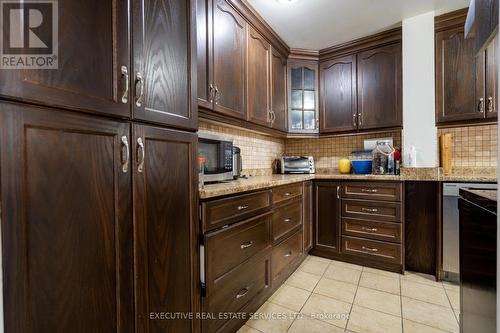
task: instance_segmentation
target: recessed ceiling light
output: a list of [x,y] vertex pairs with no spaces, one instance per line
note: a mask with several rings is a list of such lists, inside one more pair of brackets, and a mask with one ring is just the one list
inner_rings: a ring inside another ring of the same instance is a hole
[[291,4],[296,2],[299,0],[276,0],[279,2],[285,4]]

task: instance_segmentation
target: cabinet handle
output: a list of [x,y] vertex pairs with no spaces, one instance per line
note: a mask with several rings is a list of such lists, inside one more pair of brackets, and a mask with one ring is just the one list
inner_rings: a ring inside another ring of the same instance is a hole
[[[137,107],[141,107],[142,105],[142,101],[144,93],[144,80],[142,74],[139,72],[137,72],[136,77],[136,93],[137,97],[136,99],[136,103],[135,103]],[[137,84],[139,84],[139,93],[137,96]]]
[[218,104],[219,98],[220,100],[221,95],[220,91],[218,89],[217,85],[214,86],[215,96],[215,104]]
[[356,127],[357,125],[357,115],[355,114],[353,114],[353,126]]
[[487,108],[488,113],[490,113],[494,112],[493,99],[492,97],[488,97],[488,101]]
[[288,223],[292,221],[291,218],[287,218],[283,220],[285,223]]
[[363,230],[370,232],[376,232],[379,230],[376,228],[368,228],[363,226],[362,229]]
[[291,195],[291,193],[289,192],[285,192],[284,195],[285,196],[287,197]]
[[128,70],[126,66],[121,66],[121,70],[122,78],[124,75],[125,79],[125,87],[124,92],[121,99],[122,103],[126,104],[128,102],[129,86],[129,79]]
[[481,98],[479,99],[478,110],[481,114],[482,113],[484,112],[484,98]]
[[283,256],[285,257],[290,257],[292,255],[292,251],[290,251]]
[[362,124],[362,114],[360,113],[358,113],[357,122],[358,120],[358,126],[361,126]]
[[319,119],[316,119],[316,129],[319,129]]
[[236,208],[240,211],[243,210],[248,209],[249,206],[247,205],[240,205]]
[[337,187],[337,199],[340,199],[340,192],[341,188],[339,184]]
[[138,150],[138,164],[137,171],[140,173],[142,173],[145,159],[145,153],[144,144],[142,138],[138,137],[140,138],[137,138]]
[[365,188],[361,189],[361,192],[366,193],[376,193],[379,191],[376,189],[363,189]]
[[271,121],[271,125],[272,127],[275,121],[276,117],[276,116],[275,112],[271,110],[271,118],[272,116]]
[[366,251],[373,252],[378,252],[378,249],[374,248],[370,248],[368,247],[362,246],[362,249]]
[[367,208],[363,207],[360,209],[364,212],[374,213],[378,212],[378,209],[376,208]]
[[245,296],[249,291],[249,289],[248,288],[244,288],[240,290],[235,297],[237,299],[238,299]]
[[242,249],[245,249],[251,247],[254,243],[253,241],[249,241],[247,242],[246,242],[240,245],[241,250]]
[[123,136],[121,137],[122,147],[122,171],[123,173],[127,173],[128,172],[130,157],[129,145],[127,136]]
[[209,84],[209,102],[212,103],[214,99],[214,88],[213,84]]

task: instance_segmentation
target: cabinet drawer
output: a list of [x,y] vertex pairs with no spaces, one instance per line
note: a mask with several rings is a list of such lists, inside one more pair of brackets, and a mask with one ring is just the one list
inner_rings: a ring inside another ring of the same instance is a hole
[[273,249],[271,258],[272,268],[272,279],[274,280],[281,272],[284,269],[298,257],[302,252],[302,233],[303,232],[299,231]]
[[391,263],[401,264],[402,250],[401,245],[397,244],[384,242],[353,237],[343,236],[342,239],[342,249],[343,253],[359,257],[370,258]]
[[255,254],[270,246],[270,234],[271,212],[264,214],[231,226],[206,235],[205,241],[205,245],[207,269],[207,281],[210,283]]
[[204,231],[223,226],[230,223],[239,221],[261,213],[270,208],[271,204],[271,190],[266,190],[248,194],[234,196],[227,198],[204,202],[202,204],[202,216]]
[[392,201],[401,201],[402,195],[402,184],[398,182],[345,182],[342,187],[342,198],[363,199],[371,200]]
[[279,203],[302,195],[303,191],[303,184],[301,183],[297,183],[295,184],[287,185],[279,187],[274,188],[273,191],[272,198],[273,196],[273,204]]
[[298,226],[302,224],[302,209],[303,207],[302,200],[296,200],[288,204],[281,206],[273,211],[272,222],[272,237],[273,241],[276,241],[283,237],[294,229]]
[[263,292],[270,284],[270,264],[269,255],[262,257],[259,256],[245,263],[229,273],[216,282],[212,293],[208,295],[204,301],[204,311],[213,314],[216,319],[207,319],[203,321],[204,328],[203,332],[214,332],[228,320],[219,319],[219,313],[237,312],[253,299]]
[[401,242],[401,230],[402,226],[401,223],[382,222],[378,221],[347,218],[342,218],[342,234],[350,236],[361,237],[399,243]]
[[396,222],[401,222],[402,212],[401,203],[389,202],[383,202],[363,200],[342,199],[342,217],[350,217],[363,219],[378,220]]

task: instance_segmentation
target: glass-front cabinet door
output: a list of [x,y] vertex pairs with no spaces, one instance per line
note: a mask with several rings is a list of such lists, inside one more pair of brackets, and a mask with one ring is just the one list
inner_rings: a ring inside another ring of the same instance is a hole
[[318,65],[312,62],[292,61],[289,64],[289,104],[289,132],[296,133],[318,133],[318,114],[317,110],[318,92]]

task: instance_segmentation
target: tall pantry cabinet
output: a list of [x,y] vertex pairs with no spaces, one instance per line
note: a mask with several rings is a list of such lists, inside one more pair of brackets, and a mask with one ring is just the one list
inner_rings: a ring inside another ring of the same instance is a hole
[[189,319],[166,319],[156,314],[169,313],[190,313],[199,311],[197,233],[197,176],[195,163],[197,144],[196,76],[194,8],[194,0],[128,1],[93,0],[85,1],[70,0],[57,3],[59,14],[59,68],[52,70],[1,70],[0,95],[0,164],[4,318],[6,332],[199,332],[199,322]]

